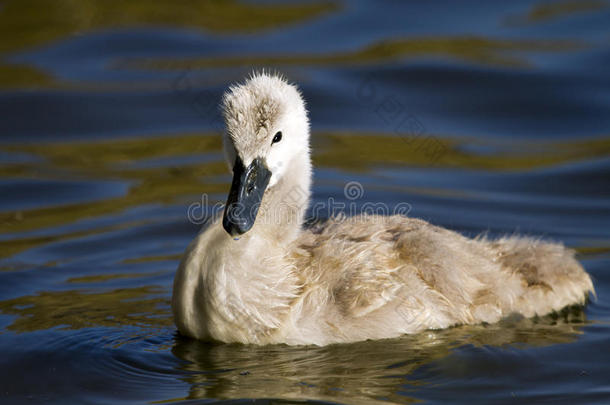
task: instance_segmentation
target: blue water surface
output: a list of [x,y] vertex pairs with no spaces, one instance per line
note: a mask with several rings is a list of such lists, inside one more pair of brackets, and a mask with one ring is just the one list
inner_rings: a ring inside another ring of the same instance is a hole
[[[7,0],[0,4],[0,325],[0,403],[252,403],[312,402],[351,404],[428,402],[433,403],[609,403],[610,399],[610,74],[610,1],[574,1],[309,1],[135,1],[131,2]],[[361,208],[366,202],[409,205],[408,214],[471,236],[519,233],[562,242],[574,250],[594,281],[597,296],[587,304],[537,319],[512,317],[497,324],[454,328],[388,340],[322,347],[255,346],[206,344],[178,336],[170,312],[172,280],[182,252],[197,233],[205,214],[225,198],[231,179],[221,153],[219,99],[228,85],[261,68],[277,70],[301,87],[311,115],[314,173],[313,203],[335,201]],[[357,198],[344,195],[348,181],[363,185]]]

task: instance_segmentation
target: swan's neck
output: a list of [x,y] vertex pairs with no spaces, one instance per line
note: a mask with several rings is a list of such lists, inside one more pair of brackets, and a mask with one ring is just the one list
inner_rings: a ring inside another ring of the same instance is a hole
[[[309,155],[292,160],[280,180],[265,192],[254,227],[239,238],[231,238],[219,224],[210,231],[209,239],[202,239],[196,246],[205,246],[204,278],[207,294],[206,330],[202,330],[199,335],[226,341],[253,341],[263,343],[271,342],[272,331],[276,330],[286,316],[290,306],[290,301],[295,298],[299,287],[299,282],[292,261],[287,254],[289,245],[300,233],[310,196],[311,170]],[[205,232],[201,237],[206,238]]]
[[280,180],[266,191],[256,221],[255,225],[251,231],[262,237],[273,240],[282,244],[288,244],[298,236],[304,221],[305,213],[309,204],[311,180],[311,164],[309,154],[303,153],[292,160]]

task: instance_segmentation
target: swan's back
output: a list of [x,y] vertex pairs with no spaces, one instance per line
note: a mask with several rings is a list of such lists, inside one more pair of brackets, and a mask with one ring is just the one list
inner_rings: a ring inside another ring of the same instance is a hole
[[302,296],[302,318],[327,318],[327,328],[336,328],[350,340],[356,340],[353,336],[387,337],[390,329],[394,336],[430,328],[442,328],[456,324],[494,322],[515,311],[526,316],[542,315],[570,304],[583,302],[588,291],[594,290],[590,278],[575,259],[573,252],[560,245],[527,238],[508,237],[493,241],[482,239],[469,239],[455,232],[434,226],[424,221],[400,216],[358,216],[328,222],[304,233],[298,240],[294,256],[307,289]]

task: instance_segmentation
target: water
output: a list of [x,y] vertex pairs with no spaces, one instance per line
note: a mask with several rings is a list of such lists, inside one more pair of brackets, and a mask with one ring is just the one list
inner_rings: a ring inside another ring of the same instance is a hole
[[[425,402],[559,402],[606,403],[610,400],[610,146],[610,5],[609,1],[323,2],[279,4],[271,1],[117,2],[28,1],[6,0],[0,6],[0,351],[2,403],[161,403],[273,398],[280,403],[303,400],[351,404]],[[497,324],[455,328],[385,341],[323,347],[212,345],[179,338],[172,322],[169,305],[172,280],[181,253],[198,231],[203,205],[225,200],[230,178],[222,158],[216,104],[228,83],[243,78],[254,67],[276,68],[301,85],[311,113],[315,170],[314,202],[366,203],[409,204],[410,214],[472,236],[485,232],[493,236],[516,232],[564,242],[578,251],[578,256],[595,281],[597,301],[537,320],[512,318]],[[364,194],[345,198],[344,187],[350,181],[360,182]]]

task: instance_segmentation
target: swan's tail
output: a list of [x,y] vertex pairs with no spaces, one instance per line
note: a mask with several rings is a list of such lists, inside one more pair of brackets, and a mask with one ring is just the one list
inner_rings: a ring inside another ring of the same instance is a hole
[[506,270],[512,272],[523,280],[524,292],[514,303],[513,310],[527,316],[542,315],[559,310],[569,305],[578,304],[584,304],[590,293],[595,294],[593,284],[589,276],[574,256],[574,251],[567,249],[561,244],[550,243],[528,238],[506,237],[492,242],[492,247],[497,251],[499,259]]

